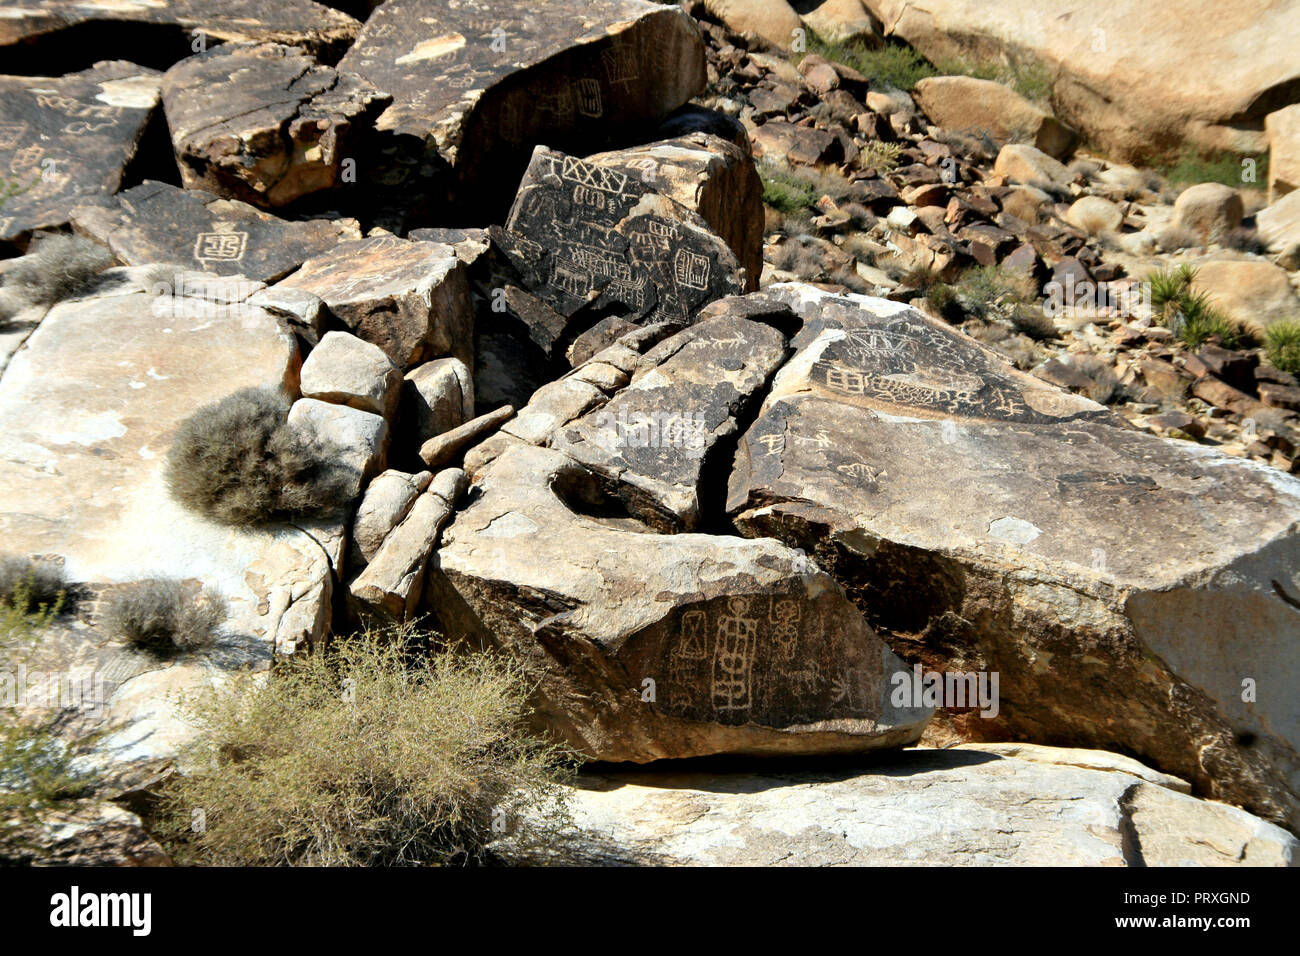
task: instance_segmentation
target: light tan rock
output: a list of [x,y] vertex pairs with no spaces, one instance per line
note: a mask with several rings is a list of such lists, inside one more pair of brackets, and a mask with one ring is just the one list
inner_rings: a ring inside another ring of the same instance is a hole
[[301,373],[301,391],[304,397],[348,406],[388,418],[394,414],[402,380],[401,373],[380,348],[348,333],[333,331],[326,333],[304,362]]
[[786,0],[705,0],[706,9],[737,33],[757,35],[780,49],[790,51],[802,25],[800,17]]
[[295,402],[289,412],[288,425],[323,447],[331,448],[337,461],[348,469],[355,477],[356,484],[353,496],[357,495],[369,479],[383,470],[387,452],[389,434],[388,425],[382,416],[350,407],[303,397]]
[[1026,184],[1048,183],[1063,186],[1072,182],[1076,176],[1065,165],[1035,147],[1021,144],[1009,144],[1002,147],[995,161],[994,173],[1019,183]]
[[1284,253],[1300,244],[1300,188],[1278,200],[1256,214],[1256,222],[1259,236],[1271,252]]
[[473,378],[468,367],[458,359],[448,357],[425,363],[407,373],[403,388],[404,399],[403,416],[404,425],[418,446],[429,439],[455,428],[474,417],[474,393]]
[[946,130],[974,134],[988,132],[996,142],[1004,143],[1010,140],[1025,141],[1057,160],[1067,157],[1077,141],[1077,135],[1058,121],[1048,112],[1001,83],[965,76],[941,76],[922,79],[913,90],[915,101],[932,122]]
[[1300,102],[1269,114],[1264,123],[1269,137],[1269,202],[1273,203],[1287,194],[1300,188]]
[[370,562],[392,529],[404,518],[418,497],[427,487],[433,476],[429,471],[412,474],[389,469],[377,476],[367,487],[360,503],[352,527],[351,541],[362,563]]
[[1203,243],[1215,242],[1229,231],[1240,227],[1244,213],[1244,206],[1240,193],[1231,187],[1217,183],[1203,183],[1188,188],[1181,193],[1174,204],[1174,226],[1195,234]]
[[1070,207],[1066,215],[1066,222],[1091,235],[1097,235],[1104,232],[1117,232],[1123,224],[1124,216],[1120,209],[1112,202],[1099,196],[1084,196],[1074,202]]
[[880,25],[871,15],[861,0],[812,0],[812,4],[805,2],[796,5],[803,24],[818,36],[832,43],[859,43],[869,48],[877,47],[881,44]]
[[1230,318],[1259,335],[1272,323],[1280,319],[1293,319],[1300,315],[1300,302],[1291,286],[1286,270],[1266,260],[1216,259],[1195,262],[1197,273],[1192,288],[1207,293],[1213,303]]

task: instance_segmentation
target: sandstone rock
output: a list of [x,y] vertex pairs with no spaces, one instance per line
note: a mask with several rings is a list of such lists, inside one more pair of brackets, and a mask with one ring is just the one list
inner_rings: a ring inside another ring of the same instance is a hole
[[392,98],[368,86],[360,77],[321,65],[299,48],[274,44],[247,45],[226,44],[184,60],[169,69],[162,79],[162,97],[178,165],[184,185],[262,206],[277,207],[338,184],[342,160],[351,157],[355,165],[361,137]]
[[[538,720],[586,754],[599,759],[638,761],[719,753],[826,753],[897,746],[917,739],[930,712],[923,708],[896,708],[890,701],[888,678],[901,664],[872,634],[836,584],[795,552],[773,541],[695,534],[658,535],[610,506],[589,472],[558,451],[521,444],[509,447],[477,476],[478,495],[445,531],[437,562],[429,567],[429,602],[447,635],[468,635],[518,656],[537,683]],[[650,581],[655,599],[641,599]]]
[[1232,319],[1259,335],[1274,321],[1300,316],[1300,302],[1290,284],[1287,271],[1265,260],[1216,259],[1199,261],[1195,265],[1197,272],[1192,286],[1195,290],[1207,293],[1213,303]]
[[794,5],[804,25],[818,36],[832,43],[857,43],[868,48],[881,46],[880,26],[867,10],[862,0],[801,0]]
[[758,418],[742,440],[727,501],[742,534],[776,536],[811,553],[845,583],[871,622],[910,663],[1001,672],[1002,711],[995,720],[953,719],[968,740],[1005,736],[1119,750],[1192,782],[1198,792],[1239,803],[1280,822],[1300,819],[1293,783],[1300,728],[1280,698],[1242,702],[1242,680],[1273,683],[1297,667],[1289,651],[1300,628],[1295,608],[1300,541],[1293,518],[1300,481],[1197,446],[1172,443],[1132,430],[1102,407],[1026,378],[948,327],[898,304],[776,285],[760,295],[791,306],[805,321],[794,358],[778,372]]
[[701,321],[649,351],[635,381],[599,409],[559,430],[550,443],[599,476],[607,495],[622,502],[632,516],[659,530],[698,530],[702,519],[701,498],[710,491],[702,486],[721,443],[736,432],[738,419],[784,358],[785,337],[773,327],[743,318],[722,317]]
[[528,404],[511,420],[501,427],[503,431],[530,444],[541,444],[549,438],[555,430],[605,402],[607,396],[596,386],[573,377],[567,377],[542,387],[536,392]]
[[349,587],[353,600],[372,614],[403,622],[413,613],[422,591],[426,566],[445,522],[452,512],[457,498],[465,488],[465,473],[459,469],[448,469],[439,473],[401,521],[387,536],[364,571]]
[[[1259,236],[1271,252],[1286,253],[1300,246],[1300,198],[1289,193],[1256,214],[1256,220]],[[1300,194],[1299,188],[1294,193]]]
[[406,427],[414,430],[415,439],[419,444],[459,426],[474,417],[474,384],[468,368],[460,360],[453,358],[442,358],[421,365],[406,374],[403,392],[403,421]]
[[55,78],[0,76],[0,166],[6,170],[6,178],[24,190],[6,199],[0,211],[0,240],[25,245],[31,230],[57,228],[67,223],[69,211],[78,204],[101,200],[120,188],[126,167],[133,160],[145,128],[158,103],[160,79],[157,73],[123,61],[107,61],[81,72]]
[[379,347],[348,333],[334,331],[326,333],[304,362],[301,371],[301,391],[303,397],[348,406],[388,418],[393,415],[400,392],[402,375]]
[[780,164],[792,163],[807,166],[836,162],[842,157],[842,146],[833,134],[825,130],[772,120],[759,127],[751,135],[755,155]]
[[1066,186],[1073,181],[1074,175],[1066,166],[1042,151],[1032,146],[1017,144],[1009,144],[1001,148],[994,165],[994,173],[1020,183],[1029,184],[1044,183]]
[[[1039,66],[1052,77],[1052,102],[1058,117],[1119,161],[1136,162],[1174,156],[1186,142],[1208,151],[1260,152],[1258,127],[1300,78],[1300,65],[1294,55],[1298,30],[1294,10],[1287,5],[1244,4],[1226,12],[1212,0],[1168,0],[1160,6],[1161,27],[1148,30],[1150,8],[1141,0],[1118,0],[1101,9],[1085,0],[1018,0],[993,6],[981,0],[939,0],[919,6],[906,0],[863,0],[890,35],[904,39],[933,62],[957,55],[980,61],[1010,59]],[[1211,21],[1221,42],[1207,43],[1203,25]]]
[[421,446],[419,455],[431,469],[439,467],[447,463],[469,445],[480,440],[512,417],[515,412],[514,408],[507,405],[468,421],[463,424],[430,439]]
[[483,0],[472,7],[435,0],[390,0],[376,9],[338,68],[356,73],[395,98],[376,125],[381,132],[416,137],[456,172],[456,199],[479,212],[478,221],[493,221],[489,210],[504,209],[534,146],[540,143],[585,154],[616,139],[630,139],[702,91],[706,82],[703,50],[697,25],[680,9],[637,0],[585,0],[581,3],[559,2],[523,10],[512,0]]
[[1300,104],[1295,104],[1272,113],[1266,117],[1265,126],[1269,136],[1269,202],[1275,202],[1283,196],[1300,188]]
[[427,242],[412,242],[394,237],[379,237],[343,243],[324,255],[307,261],[302,268],[276,287],[303,290],[321,297],[332,313],[360,338],[378,345],[399,368],[405,369],[428,359],[451,354],[466,363],[473,362],[473,315],[465,269],[450,246]]
[[342,241],[362,238],[356,220],[325,220],[285,221],[242,202],[220,198],[201,191],[189,191],[151,181],[120,193],[103,204],[79,206],[72,211],[71,222],[74,230],[107,246],[121,264],[180,263],[191,269],[223,275],[240,275],[271,283],[287,275],[309,258],[323,254]]
[[951,131],[975,134],[986,132],[998,143],[1024,138],[1037,149],[1058,160],[1065,158],[1073,149],[1078,136],[1044,110],[1001,83],[964,76],[941,76],[921,79],[912,92],[916,102],[935,124]]
[[[78,41],[99,39],[105,29],[139,52],[130,59],[162,60],[167,65],[193,53],[196,40],[208,43],[273,42],[299,46],[327,60],[335,61],[356,36],[361,24],[340,11],[306,0],[278,0],[273,4],[260,0],[225,0],[218,6],[199,0],[150,0],[146,3],[86,3],[81,0],[45,0],[38,6],[13,8],[0,22],[0,49],[16,71],[23,62],[43,68],[53,54],[75,48]],[[38,72],[24,67],[21,72]]]
[[1180,194],[1174,205],[1174,226],[1194,233],[1203,243],[1216,241],[1230,230],[1238,228],[1244,215],[1243,203],[1240,195],[1235,189],[1218,183],[1204,183],[1188,188]]
[[428,486],[433,477],[431,471],[411,474],[390,469],[377,476],[367,487],[353,522],[351,539],[361,563],[369,563],[393,528],[405,518],[415,501]]
[[20,825],[18,834],[7,828],[15,824],[7,822],[6,840],[0,851],[0,858],[6,865],[82,867],[145,866],[167,866],[172,863],[166,852],[148,832],[139,817],[111,803],[94,800],[80,800],[65,810],[41,811],[35,824]]
[[[568,838],[528,852],[506,839],[493,847],[515,863],[753,866],[1178,866],[1293,866],[1300,848],[1292,834],[1236,808],[1190,797],[1132,775],[967,751],[921,749],[881,757],[860,772],[793,771],[736,773],[615,771],[582,776],[566,793],[576,829]],[[1114,755],[1095,753],[1098,762]]]
[[567,318],[582,308],[590,312],[617,307],[627,320],[642,323],[669,321],[685,324],[707,301],[742,291],[747,281],[734,254],[698,215],[630,175],[538,146],[504,228],[493,233],[530,290]]
[[[0,378],[0,482],[5,490],[0,506],[0,534],[14,552],[59,556],[70,583],[93,590],[159,575],[194,580],[216,591],[226,604],[228,620],[211,649],[136,670],[113,691],[103,719],[115,728],[98,749],[116,762],[175,756],[191,732],[177,710],[177,698],[246,668],[266,669],[274,651],[287,652],[324,634],[329,622],[332,579],[343,536],[339,519],[246,529],[214,524],[182,506],[167,492],[164,469],[175,428],[194,411],[244,387],[297,388],[298,360],[296,341],[268,312],[246,305],[247,285],[209,276],[209,292],[191,275],[180,297],[153,296],[147,270],[114,270],[114,284],[97,295],[54,306]],[[44,670],[56,674],[106,637],[92,629],[43,642]]]
[[651,143],[644,146],[586,156],[586,162],[616,170],[639,180],[656,192],[672,199],[699,215],[729,247],[745,270],[746,291],[757,290],[762,267],[763,215],[762,194],[763,186],[749,154],[748,141],[742,130],[743,148],[709,133],[691,133],[676,139]]
[[737,33],[754,35],[783,50],[790,50],[802,24],[799,16],[786,0],[704,0],[705,9]]
[[320,444],[333,450],[335,460],[355,475],[356,484],[353,496],[358,495],[368,480],[384,469],[388,442],[388,427],[382,416],[351,407],[331,403],[311,398],[302,398],[295,402],[290,410],[288,421],[289,425]]
[[1074,202],[1070,207],[1065,218],[1069,224],[1091,235],[1097,235],[1104,232],[1118,232],[1124,221],[1123,212],[1112,202],[1099,196],[1084,196]]

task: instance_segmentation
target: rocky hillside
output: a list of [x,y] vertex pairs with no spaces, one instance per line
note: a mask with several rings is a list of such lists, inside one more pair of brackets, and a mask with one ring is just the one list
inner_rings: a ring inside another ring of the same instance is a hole
[[[1199,0],[1160,0],[1172,29],[1134,28],[1149,4],[953,3],[585,0],[351,3],[162,0],[148,5],[14,4],[0,21],[0,423],[0,598],[6,755],[38,728],[50,755],[76,754],[77,787],[61,784],[2,857],[29,862],[167,863],[170,851],[151,814],[160,795],[203,769],[190,758],[204,728],[186,702],[214,687],[256,695],[359,628],[433,628],[448,649],[510,662],[527,686],[528,728],[595,765],[566,784],[573,824],[539,846],[492,819],[491,858],[510,863],[1292,865],[1300,829],[1300,380],[1300,5],[1263,2],[1214,17],[1224,39],[1208,40]],[[0,797],[35,786],[31,762],[0,765]],[[85,60],[87,36],[112,60]]]

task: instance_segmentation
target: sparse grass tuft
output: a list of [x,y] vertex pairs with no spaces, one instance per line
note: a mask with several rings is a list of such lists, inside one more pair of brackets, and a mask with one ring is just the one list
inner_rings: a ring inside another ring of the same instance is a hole
[[1196,268],[1184,263],[1172,269],[1154,271],[1145,278],[1151,289],[1151,302],[1153,317],[1157,323],[1171,329],[1189,348],[1197,348],[1212,336],[1218,336],[1226,348],[1235,348],[1245,343],[1245,337],[1241,329],[1211,304],[1207,293],[1192,292],[1192,284],[1197,274]]
[[783,213],[788,214],[811,208],[820,197],[815,188],[810,182],[787,170],[778,168],[771,164],[765,163],[759,165],[760,176],[763,186],[762,202]]
[[832,43],[810,33],[808,52],[817,54],[827,60],[845,65],[866,76],[874,85],[882,84],[909,91],[922,79],[936,74],[930,64],[909,46],[891,43],[872,49],[859,41]]
[[291,403],[278,389],[243,389],[214,404],[199,409],[181,424],[169,456],[167,479],[172,494],[179,502],[217,521],[239,526],[334,513],[349,504],[351,476],[332,460],[330,449],[321,448],[289,427],[286,420]]
[[217,629],[226,618],[225,603],[213,592],[191,583],[167,578],[151,578],[116,589],[107,596],[102,614],[102,625],[111,636],[125,639],[161,658],[167,658],[211,643]]
[[954,76],[961,75],[998,82],[1013,89],[1029,100],[1042,105],[1049,104],[1054,80],[1050,71],[1039,64],[1002,63],[990,61],[977,62],[960,57],[944,57],[935,62],[934,67],[937,75]]
[[[277,667],[263,688],[246,681],[224,691],[213,690],[189,704],[199,732],[188,764],[200,768],[164,794],[158,830],[178,862],[217,865],[383,866],[478,863],[490,860],[490,842],[503,828],[515,838],[535,829],[554,833],[566,819],[557,782],[574,763],[573,754],[532,735],[525,729],[529,684],[515,664],[492,654],[456,655],[410,627],[358,634]],[[202,833],[191,830],[191,809],[204,808],[206,819]]]
[[902,149],[898,143],[888,143],[876,140],[867,143],[860,151],[856,163],[859,168],[864,170],[873,171],[879,175],[889,172],[897,168]]
[[1269,362],[1278,369],[1293,374],[1300,374],[1300,318],[1275,322],[1265,330],[1264,350]]
[[1038,300],[1037,289],[1032,277],[1022,272],[1004,269],[1000,265],[968,269],[955,283],[955,305],[966,316],[989,321],[1000,322],[1033,339],[1044,340],[1057,337],[1058,333],[1054,323],[1043,312]]
[[52,562],[13,556],[0,557],[0,638],[30,638],[49,626],[64,608],[67,593],[61,568]]
[[5,285],[21,299],[35,305],[49,305],[93,291],[98,283],[100,274],[113,265],[113,258],[107,250],[93,241],[69,235],[53,235],[42,240],[33,252],[18,260],[5,274]]
[[[1189,148],[1184,150],[1179,159],[1162,170],[1165,177],[1171,184],[1188,185],[1214,182],[1237,188],[1265,189],[1268,179],[1268,153],[1245,156],[1231,153],[1205,154]],[[1254,160],[1254,181],[1245,181],[1243,160]]]

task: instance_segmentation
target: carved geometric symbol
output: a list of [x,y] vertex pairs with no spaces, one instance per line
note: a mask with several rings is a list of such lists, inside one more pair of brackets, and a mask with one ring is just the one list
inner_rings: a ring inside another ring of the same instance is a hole
[[575,82],[574,87],[577,97],[577,108],[579,113],[590,118],[600,118],[603,113],[600,85],[596,79],[584,78]]
[[609,192],[621,194],[627,185],[628,176],[618,171],[588,163],[571,156],[564,156],[561,169],[562,178]]
[[677,284],[702,291],[707,289],[709,273],[709,261],[706,257],[693,252],[687,249],[680,249],[674,261],[674,272]]
[[199,233],[196,240],[194,258],[200,261],[240,261],[246,250],[248,236],[247,232],[219,232]]
[[751,706],[751,685],[752,669],[757,643],[757,620],[747,615],[747,604],[743,598],[733,598],[730,602],[730,612],[718,618],[712,684],[712,702],[716,711],[749,710]]

